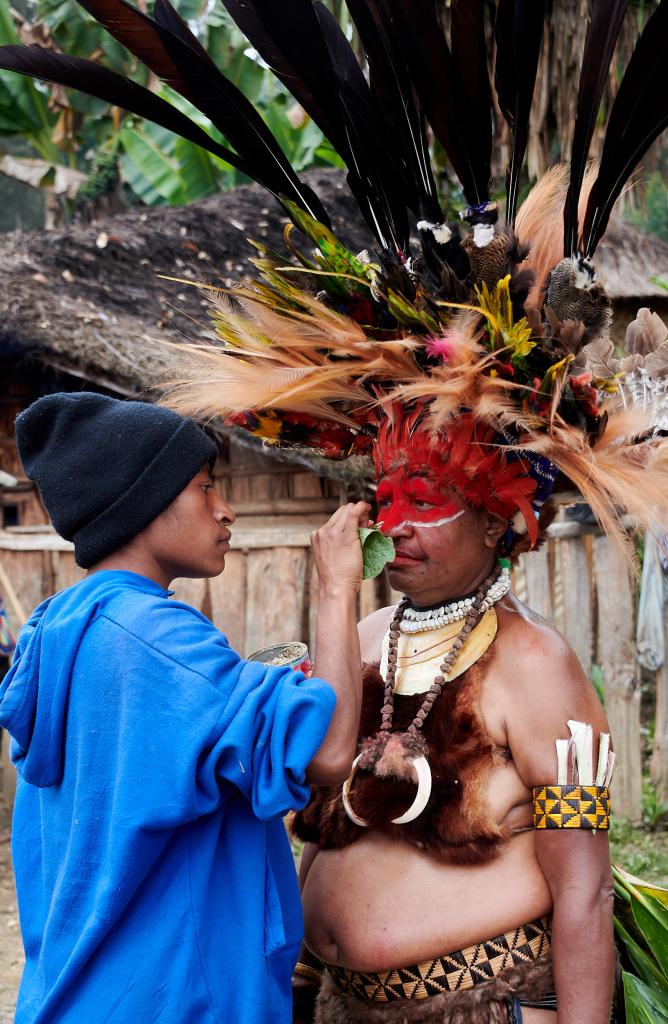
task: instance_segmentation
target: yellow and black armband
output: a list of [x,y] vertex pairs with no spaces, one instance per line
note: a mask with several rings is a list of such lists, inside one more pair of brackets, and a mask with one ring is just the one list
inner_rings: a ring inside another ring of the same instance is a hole
[[608,733],[600,733],[597,768],[595,774],[593,767],[593,738],[591,725],[570,719],[568,726],[571,732],[571,739],[556,740],[557,758],[557,784],[540,786],[533,789],[533,820],[535,829],[579,829],[595,831],[599,829],[607,830],[610,826],[610,784],[613,772],[615,756],[610,749],[610,737]]
[[557,785],[547,785],[533,789],[533,819],[535,829],[610,829],[610,793],[608,788],[603,786]]

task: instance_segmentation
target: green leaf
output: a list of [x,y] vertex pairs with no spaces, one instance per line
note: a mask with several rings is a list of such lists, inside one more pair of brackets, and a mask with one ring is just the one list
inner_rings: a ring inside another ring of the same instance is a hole
[[175,146],[175,155],[179,164],[179,174],[186,203],[214,193],[218,190],[218,179],[213,162],[207,153],[200,147],[184,139],[177,138]]
[[663,999],[668,999],[668,982],[651,956],[640,946],[626,929],[617,915],[614,920],[615,930],[624,943],[631,961],[640,978]]
[[668,909],[652,896],[643,896],[632,902],[633,916],[645,940],[664,974],[668,978]]
[[629,891],[636,895],[636,891],[644,895],[651,896],[664,906],[668,908],[668,889],[653,883],[646,882],[615,864],[614,872],[617,880],[623,883]]
[[377,526],[370,528],[360,528],[358,531],[362,547],[363,563],[363,578],[368,579],[378,576],[388,562],[392,561],[395,555],[395,549],[392,539],[382,534]]
[[651,988],[638,978],[626,972],[622,972],[627,1024],[668,1024],[668,1001],[660,996]]
[[601,666],[593,663],[591,671],[591,678],[598,697],[602,706],[605,706],[605,692],[603,676]]
[[184,193],[181,186],[177,164],[166,155],[164,150],[150,137],[147,131],[127,125],[123,127],[119,137],[127,160],[123,160],[121,164],[123,175],[127,178],[127,182],[140,198],[149,203],[153,200],[148,196],[156,194],[169,204],[177,205],[185,203]]
[[[3,70],[0,74],[4,92],[9,94],[17,108],[17,121],[19,125],[27,119],[31,126],[28,130],[28,134],[34,136],[51,127],[55,119],[48,108],[49,92],[42,91],[45,87],[40,87],[28,77]],[[13,21],[11,5],[8,0],[0,0],[0,44],[16,44],[21,42]],[[54,144],[48,145],[42,140],[41,155],[46,157],[45,147],[50,150],[49,156],[58,162],[58,151]],[[35,144],[36,138],[28,140]],[[19,126],[18,131],[24,130]]]
[[346,170],[346,164],[328,140],[324,139],[322,143],[317,149],[315,155],[319,162],[337,167],[342,170]]

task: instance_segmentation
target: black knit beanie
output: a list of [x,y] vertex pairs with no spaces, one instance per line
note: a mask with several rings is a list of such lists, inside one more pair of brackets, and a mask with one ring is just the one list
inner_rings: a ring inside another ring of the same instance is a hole
[[136,401],[124,401],[88,392],[51,394],[32,403],[15,421],[18,450],[27,476],[37,484],[57,533],[74,543],[76,563],[86,569],[113,552],[150,524],[176,497],[205,464],[216,457],[216,445],[198,425],[168,409]]

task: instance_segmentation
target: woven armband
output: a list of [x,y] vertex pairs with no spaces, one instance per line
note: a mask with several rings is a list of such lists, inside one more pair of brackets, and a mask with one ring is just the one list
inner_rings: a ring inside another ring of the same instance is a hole
[[533,789],[533,811],[534,825],[536,829],[562,829],[607,830],[610,826],[610,796],[609,789],[603,786],[567,785],[547,785]]
[[609,789],[614,767],[615,755],[610,749],[610,735],[602,732],[599,737],[598,763],[594,772],[592,725],[569,719],[567,724],[571,734],[571,739],[560,739],[556,741],[557,762],[557,784],[533,787],[533,820],[535,829],[571,829],[588,830],[594,833],[599,829],[608,830],[610,826],[610,793]]

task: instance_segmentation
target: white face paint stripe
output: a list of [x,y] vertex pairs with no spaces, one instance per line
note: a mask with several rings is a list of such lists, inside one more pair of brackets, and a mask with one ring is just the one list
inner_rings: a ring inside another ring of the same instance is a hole
[[428,522],[409,520],[402,521],[395,529],[399,529],[405,526],[408,526],[424,528],[432,528],[446,525],[454,521],[464,514],[465,510],[463,509],[452,515],[433,522]]

